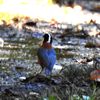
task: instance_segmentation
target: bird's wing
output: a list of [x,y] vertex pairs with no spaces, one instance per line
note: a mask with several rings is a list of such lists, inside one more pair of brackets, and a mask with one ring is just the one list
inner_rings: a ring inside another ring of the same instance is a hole
[[56,54],[53,48],[49,50],[43,49],[45,48],[40,47],[37,53],[37,54],[39,58],[43,64],[43,67],[48,68],[51,72],[52,70],[56,60]]

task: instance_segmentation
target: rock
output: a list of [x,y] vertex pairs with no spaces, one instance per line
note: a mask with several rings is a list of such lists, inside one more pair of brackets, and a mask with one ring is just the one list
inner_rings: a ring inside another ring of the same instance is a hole
[[25,27],[25,25],[28,26],[35,26],[36,28],[37,22],[37,21],[30,19],[31,20],[27,20],[24,24]]
[[82,95],[83,99],[86,100],[90,100],[90,97],[85,95]]
[[33,95],[38,96],[39,94],[35,92],[30,92],[29,95]]
[[24,76],[22,76],[18,78],[22,81],[26,79],[26,77]]
[[62,70],[62,66],[60,65],[54,65],[54,67],[52,71],[52,75],[56,75],[57,74]]
[[4,41],[1,37],[0,39],[0,47],[3,47],[4,45]]
[[14,100],[21,100],[18,98],[14,98]]

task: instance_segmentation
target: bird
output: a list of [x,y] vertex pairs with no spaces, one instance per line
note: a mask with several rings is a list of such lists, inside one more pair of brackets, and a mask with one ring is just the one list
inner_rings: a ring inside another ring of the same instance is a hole
[[41,73],[45,68],[45,73],[47,77],[50,76],[53,69],[54,65],[56,61],[56,53],[53,47],[52,46],[52,38],[51,34],[47,33],[45,33],[42,38],[42,43],[43,41],[42,45],[39,45],[40,47],[37,52],[38,59],[38,63],[39,63],[42,69]]

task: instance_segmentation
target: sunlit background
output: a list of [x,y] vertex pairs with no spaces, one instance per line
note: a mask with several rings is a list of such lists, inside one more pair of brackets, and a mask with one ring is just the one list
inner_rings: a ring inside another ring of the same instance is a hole
[[61,7],[54,2],[55,1],[49,0],[0,0],[0,19],[8,21],[16,16],[23,17],[27,17],[25,16],[32,18],[32,19],[36,19],[45,21],[49,22],[53,20],[58,22],[60,23],[65,22],[74,24],[81,23],[89,22],[91,18],[92,19],[98,19],[97,17],[99,16],[95,15],[86,13],[88,12],[83,13],[82,11],[82,7],[78,5],[74,5],[74,7],[73,8],[66,6],[68,5],[64,6],[61,6]]

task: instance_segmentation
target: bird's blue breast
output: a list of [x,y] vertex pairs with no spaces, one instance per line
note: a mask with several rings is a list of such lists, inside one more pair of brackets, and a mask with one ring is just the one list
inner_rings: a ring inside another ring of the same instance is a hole
[[45,49],[41,47],[40,47],[37,53],[37,54],[39,58],[43,64],[43,68],[44,67],[50,71],[51,72],[55,63],[56,59],[56,54],[53,48],[52,48],[49,50]]

